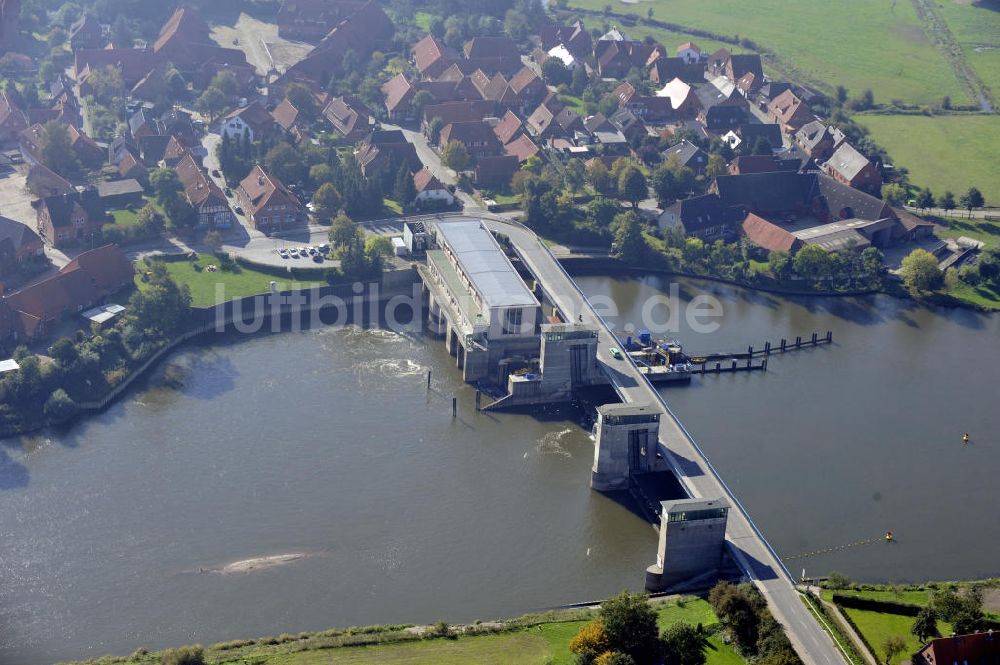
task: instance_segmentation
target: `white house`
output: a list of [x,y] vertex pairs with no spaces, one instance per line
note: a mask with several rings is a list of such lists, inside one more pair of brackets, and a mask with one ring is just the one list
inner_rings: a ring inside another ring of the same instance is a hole
[[676,50],[676,55],[680,58],[687,64],[695,64],[701,59],[702,53],[699,47],[692,42],[687,42],[680,45]]
[[426,204],[452,205],[454,202],[454,197],[450,191],[425,167],[416,173],[413,177],[417,194],[415,198],[415,203],[419,206]]
[[227,136],[231,139],[241,138],[246,134],[252,142],[274,127],[275,123],[273,116],[256,100],[247,106],[234,110],[223,118],[220,124],[219,132],[221,136]]
[[550,57],[556,58],[562,61],[566,68],[572,70],[576,68],[579,64],[577,60],[568,50],[563,44],[559,44],[548,51],[547,55]]

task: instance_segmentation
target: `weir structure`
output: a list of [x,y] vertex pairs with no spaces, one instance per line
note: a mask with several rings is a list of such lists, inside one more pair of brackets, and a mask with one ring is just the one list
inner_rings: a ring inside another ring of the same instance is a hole
[[[615,389],[623,405],[605,409],[601,417],[631,419],[635,413],[651,422],[622,425],[626,445],[617,447],[617,452],[607,456],[610,465],[602,464],[601,449],[595,450],[594,485],[622,483],[621,453],[632,455],[645,444],[644,464],[665,465],[678,479],[693,507],[690,512],[695,519],[676,519],[685,507],[675,502],[661,505],[661,545],[657,562],[646,572],[651,585],[669,585],[675,574],[682,576],[706,574],[718,567],[719,532],[724,532],[724,550],[745,577],[756,586],[806,665],[846,665],[849,661],[841,646],[831,638],[800,596],[791,575],[743,507],[694,440],[628,354],[614,353],[619,343],[607,322],[595,311],[590,302],[540,239],[529,228],[505,218],[486,216],[441,215],[433,222],[440,232],[452,225],[465,225],[465,233],[471,230],[470,222],[501,237],[535,280],[534,301],[521,304],[544,317],[546,311],[540,300],[550,303],[552,313],[568,324],[547,329],[549,343],[577,348],[577,352],[566,348],[547,357],[574,358],[593,351],[593,359],[552,372],[567,377],[562,383],[570,388],[596,383],[598,374]],[[463,345],[465,376],[472,376],[469,358],[478,353],[500,360],[489,348],[495,344],[516,351],[521,344],[528,354],[546,342],[541,322],[530,334],[490,336],[458,336],[452,317],[461,317],[461,306],[445,296],[450,290],[438,288],[430,297],[433,323],[435,307],[452,347]],[[467,279],[454,282],[452,293],[478,290]],[[438,280],[439,288],[449,277],[421,271],[424,280]],[[492,265],[509,276],[507,266]],[[642,435],[629,433],[644,428]],[[606,427],[618,427],[607,420]],[[463,366],[461,354],[456,364]],[[675,560],[679,568],[670,569]]]

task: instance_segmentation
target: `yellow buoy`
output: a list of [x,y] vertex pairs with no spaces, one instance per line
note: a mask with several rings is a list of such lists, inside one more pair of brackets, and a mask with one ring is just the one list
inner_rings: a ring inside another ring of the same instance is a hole
[[963,436],[963,443],[968,443],[970,439],[970,437],[968,433],[965,433]]
[[891,531],[887,531],[885,535],[885,540],[888,542],[892,542],[894,539],[893,533]]

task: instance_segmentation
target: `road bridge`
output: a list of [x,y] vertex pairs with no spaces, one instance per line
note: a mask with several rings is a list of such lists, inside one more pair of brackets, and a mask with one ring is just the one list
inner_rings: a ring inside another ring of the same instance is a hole
[[[727,544],[735,561],[764,596],[776,620],[783,625],[792,644],[806,665],[848,665],[843,652],[818,622],[797,591],[793,578],[740,503],[691,436],[631,358],[619,360],[611,357],[610,348],[620,346],[609,325],[593,308],[587,298],[549,250],[531,230],[520,224],[497,216],[481,215],[482,219],[491,230],[509,238],[516,254],[538,282],[545,296],[560,312],[566,321],[581,321],[599,330],[598,359],[616,392],[625,403],[650,404],[661,411],[659,431],[659,447],[690,498],[727,498],[732,504],[726,530]],[[437,217],[437,223],[471,219],[465,215]]]

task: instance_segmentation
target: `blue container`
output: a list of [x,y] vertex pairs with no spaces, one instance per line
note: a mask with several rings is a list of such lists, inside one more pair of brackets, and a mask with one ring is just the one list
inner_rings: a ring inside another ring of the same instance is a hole
[[629,336],[626,339],[625,344],[625,348],[628,350],[632,348],[632,338],[633,337]]
[[648,345],[651,341],[651,333],[647,330],[639,330],[639,339],[643,345]]

